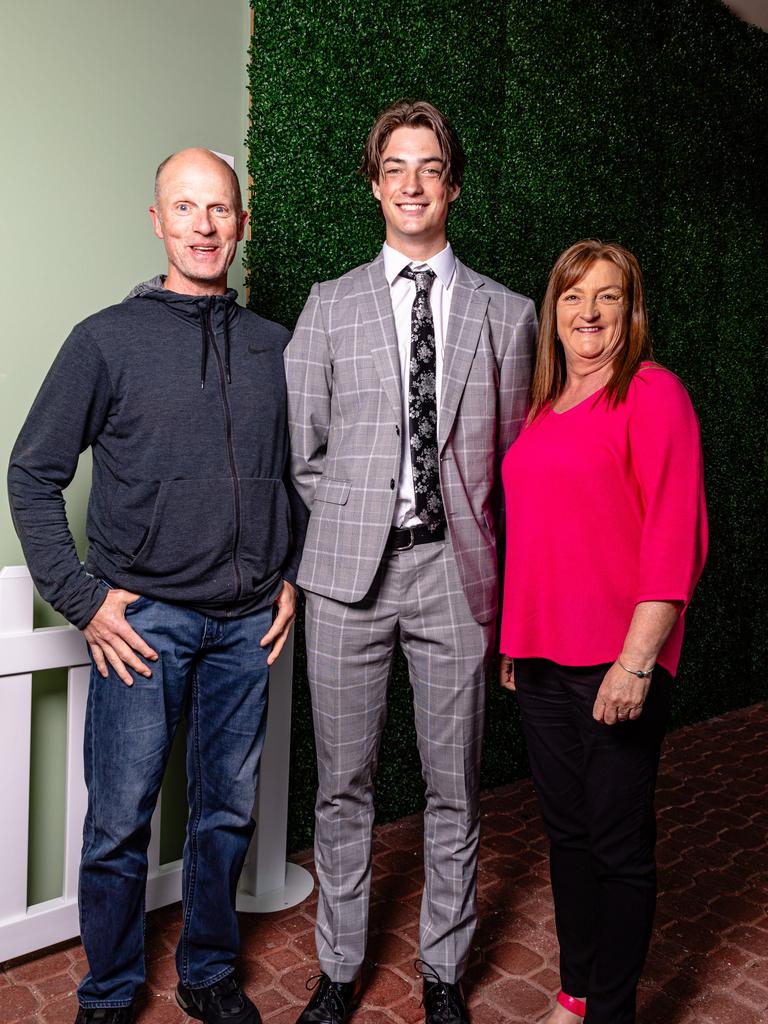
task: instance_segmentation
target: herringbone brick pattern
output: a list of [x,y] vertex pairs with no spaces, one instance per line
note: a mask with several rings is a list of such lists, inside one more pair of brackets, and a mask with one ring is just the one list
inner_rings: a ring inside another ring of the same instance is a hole
[[[666,745],[658,792],[660,891],[656,933],[641,992],[640,1024],[757,1024],[768,1019],[768,705],[764,703],[672,733]],[[546,851],[530,783],[525,780],[486,794],[483,800],[483,840],[479,882],[481,917],[468,981],[473,1024],[538,1021],[545,1013],[558,986],[557,953],[547,875]],[[417,954],[418,908],[422,876],[420,820],[416,816],[377,829],[367,985],[362,1006],[353,1018],[354,1024],[412,1024],[423,1019],[413,965]],[[242,978],[268,1024],[293,1024],[307,997],[305,982],[315,971],[313,929],[314,899],[298,908],[275,915],[242,918]],[[72,1024],[76,1012],[75,985],[85,963],[80,945],[70,945],[5,967],[0,975],[0,1023],[5,1024]],[[178,905],[152,914],[148,926],[148,991],[138,1020],[143,1024],[180,1024],[186,1019],[173,1002],[175,979],[173,950],[179,923]],[[296,859],[311,866],[310,853]]]

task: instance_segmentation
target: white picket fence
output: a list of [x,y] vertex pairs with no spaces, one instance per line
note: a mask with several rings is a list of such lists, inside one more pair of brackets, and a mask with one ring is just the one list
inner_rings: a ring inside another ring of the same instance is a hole
[[[83,733],[89,674],[86,646],[81,633],[73,627],[33,628],[33,585],[26,566],[10,566],[0,570],[0,825],[2,829],[0,875],[0,961],[11,959],[78,935],[77,884],[86,794],[83,778]],[[292,674],[292,637],[271,673],[268,724],[257,797],[253,813],[257,826],[240,883],[237,909],[265,912],[298,904],[312,892],[312,876],[302,868],[286,862],[286,849]],[[27,903],[32,685],[32,672],[56,668],[68,668],[67,693],[65,816],[63,883],[61,896],[28,907]],[[161,864],[159,842],[162,808],[159,800],[152,824],[146,906],[151,910],[181,899],[181,861]]]

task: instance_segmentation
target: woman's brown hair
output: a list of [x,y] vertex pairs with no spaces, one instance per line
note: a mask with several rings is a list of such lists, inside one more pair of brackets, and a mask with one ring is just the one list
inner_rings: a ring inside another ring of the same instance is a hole
[[533,380],[531,408],[526,422],[531,423],[547,404],[556,400],[565,387],[566,377],[565,353],[557,334],[556,308],[559,297],[580,280],[595,261],[605,259],[616,265],[621,270],[626,304],[623,340],[614,358],[612,375],[604,390],[605,401],[616,405],[625,399],[632,379],[641,363],[652,358],[642,274],[636,258],[629,250],[616,243],[605,243],[597,239],[585,239],[575,243],[561,254],[550,273],[547,289],[542,303],[537,345],[537,357]]

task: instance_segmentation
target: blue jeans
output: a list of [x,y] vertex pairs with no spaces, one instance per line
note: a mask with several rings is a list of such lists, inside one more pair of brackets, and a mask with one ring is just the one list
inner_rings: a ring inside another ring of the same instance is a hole
[[159,655],[149,680],[132,672],[134,684],[128,688],[112,670],[105,679],[92,667],[85,727],[85,777],[89,795],[80,872],[79,900],[81,935],[90,970],[78,988],[78,999],[84,1007],[122,1007],[131,1003],[144,979],[144,906],[150,824],[176,728],[186,711],[189,818],[183,857],[182,926],[176,957],[179,979],[190,988],[205,987],[230,974],[240,945],[235,908],[236,887],[254,827],[251,816],[266,721],[269,649],[258,645],[273,620],[270,609],[232,620],[215,619],[182,607],[142,597],[125,609],[129,623]]

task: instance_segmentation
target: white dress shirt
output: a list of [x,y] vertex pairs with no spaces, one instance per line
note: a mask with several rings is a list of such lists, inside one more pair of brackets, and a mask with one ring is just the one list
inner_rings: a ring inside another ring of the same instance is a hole
[[401,376],[401,437],[402,449],[400,473],[393,522],[396,527],[417,525],[420,521],[415,512],[415,495],[410,450],[409,413],[408,406],[410,371],[411,329],[411,313],[416,294],[416,282],[399,276],[402,270],[409,265],[415,272],[429,267],[436,275],[430,291],[430,303],[433,317],[436,349],[436,395],[439,425],[443,355],[455,274],[455,257],[449,244],[439,253],[425,261],[413,261],[385,243],[383,247],[384,271],[389,285],[396,330]]

